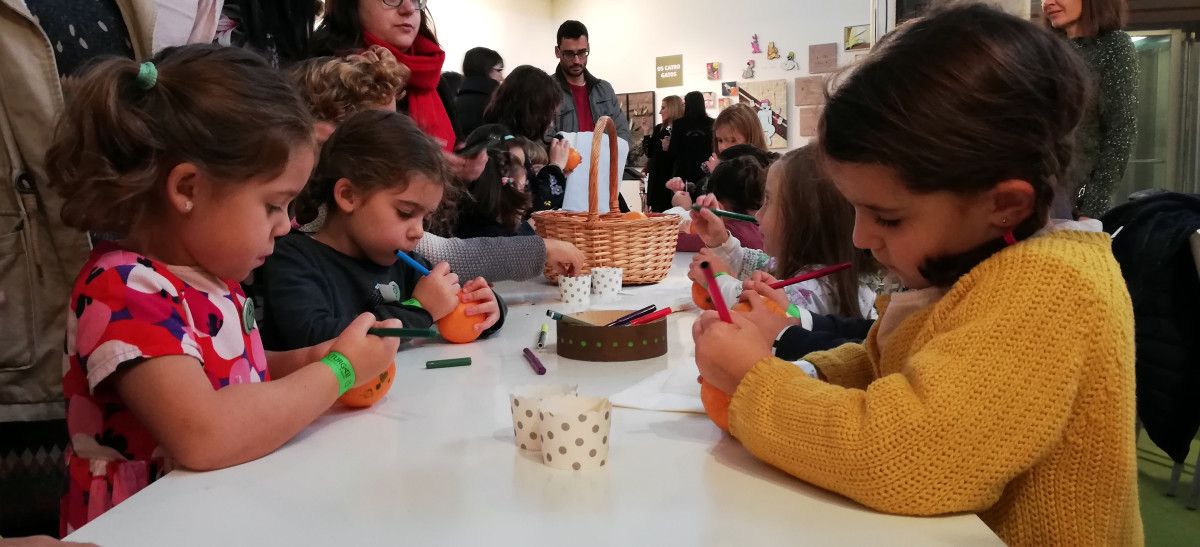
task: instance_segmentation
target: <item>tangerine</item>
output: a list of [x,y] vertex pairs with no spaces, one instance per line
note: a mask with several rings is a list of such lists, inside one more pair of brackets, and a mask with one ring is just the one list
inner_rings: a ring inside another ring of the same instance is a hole
[[487,318],[483,314],[472,316],[466,316],[466,309],[474,304],[460,301],[455,309],[444,317],[437,321],[438,330],[440,335],[445,341],[458,344],[474,342],[482,333],[475,331],[474,326],[482,322]]
[[700,393],[700,397],[704,408],[707,415],[710,419],[718,428],[727,433],[729,432],[729,407],[731,400],[730,396],[719,389],[704,381],[703,377],[699,377],[698,380],[701,386]]
[[387,370],[381,373],[376,380],[350,389],[337,400],[350,408],[364,408],[369,407],[382,399],[390,391],[397,368],[393,362]]
[[692,295],[693,301],[701,310],[711,310],[715,309],[708,291],[698,282],[694,282],[692,288]]

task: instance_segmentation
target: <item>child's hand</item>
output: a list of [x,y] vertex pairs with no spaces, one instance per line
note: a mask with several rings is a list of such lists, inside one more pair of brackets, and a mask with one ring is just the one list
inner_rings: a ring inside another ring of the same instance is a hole
[[726,393],[733,394],[744,376],[760,360],[771,355],[771,344],[743,314],[737,313],[731,314],[733,323],[723,323],[715,311],[706,311],[693,323],[693,336],[695,341],[697,365],[706,382]]
[[678,191],[674,193],[671,202],[672,206],[686,209],[690,208],[692,204],[692,200],[688,192],[684,191]]
[[457,274],[450,272],[450,266],[445,262],[441,262],[431,269],[431,273],[418,281],[413,292],[413,297],[417,299],[425,310],[430,314],[434,321],[440,320],[455,309],[459,301],[458,295],[461,290]]
[[689,279],[702,284],[706,284],[705,277],[700,267],[700,263],[709,262],[714,273],[731,273],[729,265],[713,251],[709,249],[702,249],[693,257],[689,267],[689,271],[688,275]]
[[355,370],[356,386],[373,381],[393,363],[400,342],[399,338],[371,336],[367,334],[368,329],[375,327],[388,328],[398,328],[403,325],[398,319],[391,319],[380,322],[370,313],[363,313],[347,326],[333,343],[331,350],[341,353],[348,360]]
[[692,220],[693,231],[700,237],[707,247],[718,247],[725,243],[729,237],[728,231],[722,219],[714,214],[709,208],[719,208],[719,203],[711,194],[698,197],[697,204],[702,207],[700,211],[694,211],[690,213]]
[[756,293],[762,297],[773,302],[781,308],[786,310],[790,304],[786,292],[782,289],[771,289],[770,284],[777,281],[775,278],[766,272],[756,271],[743,285],[744,292],[752,292]]
[[[741,315],[749,320],[756,327],[763,338],[774,341],[785,328],[799,324],[799,320],[789,317],[775,309],[768,307],[768,301],[756,291],[744,285],[744,289],[740,298],[741,302],[745,302],[750,306],[750,310],[746,312],[737,312],[733,315]],[[786,304],[780,308],[786,310]]]
[[587,265],[586,256],[574,245],[565,241],[554,239],[545,239],[546,255],[546,263],[552,270],[561,275],[572,275],[576,272],[581,272]]
[[486,151],[480,151],[476,156],[469,158],[465,158],[456,154],[443,151],[443,155],[452,174],[459,180],[470,182],[478,179],[486,166],[488,159]]
[[717,154],[714,153],[704,164],[706,171],[711,174],[715,169],[719,165],[720,161],[718,158]]
[[674,192],[678,192],[686,190],[686,183],[679,177],[674,177],[665,183],[666,188]]
[[475,302],[479,304],[467,308],[465,312],[467,316],[472,316],[484,314],[486,320],[473,326],[476,333],[480,333],[496,324],[500,317],[499,306],[493,291],[484,278],[478,277],[468,282],[463,288],[462,302],[466,303]]
[[552,140],[549,145],[548,154],[550,163],[556,165],[561,169],[565,170],[569,159],[570,144],[564,139],[557,138]]

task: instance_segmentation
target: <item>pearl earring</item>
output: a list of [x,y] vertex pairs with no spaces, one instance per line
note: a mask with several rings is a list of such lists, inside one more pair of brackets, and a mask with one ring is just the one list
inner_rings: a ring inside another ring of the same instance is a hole
[[193,203],[190,201],[188,201],[184,203],[184,212],[186,213],[191,211],[193,207]]

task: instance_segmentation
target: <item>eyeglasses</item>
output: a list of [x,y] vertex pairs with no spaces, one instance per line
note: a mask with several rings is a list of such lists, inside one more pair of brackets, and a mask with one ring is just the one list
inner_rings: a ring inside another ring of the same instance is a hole
[[[379,0],[386,6],[392,8],[400,8],[406,0]],[[411,0],[412,3],[415,10],[420,11],[424,10],[428,4],[428,0]]]
[[584,49],[576,51],[568,50],[560,50],[561,58],[569,60],[574,58],[583,59],[587,59],[590,53],[589,49]]

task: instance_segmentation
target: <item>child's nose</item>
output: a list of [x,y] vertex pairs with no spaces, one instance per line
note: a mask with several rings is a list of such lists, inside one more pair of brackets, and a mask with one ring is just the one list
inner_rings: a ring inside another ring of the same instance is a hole
[[869,220],[863,218],[862,214],[856,213],[852,235],[852,242],[855,247],[860,249],[869,250],[873,249],[877,244],[877,239],[871,232],[870,228],[871,224]]

